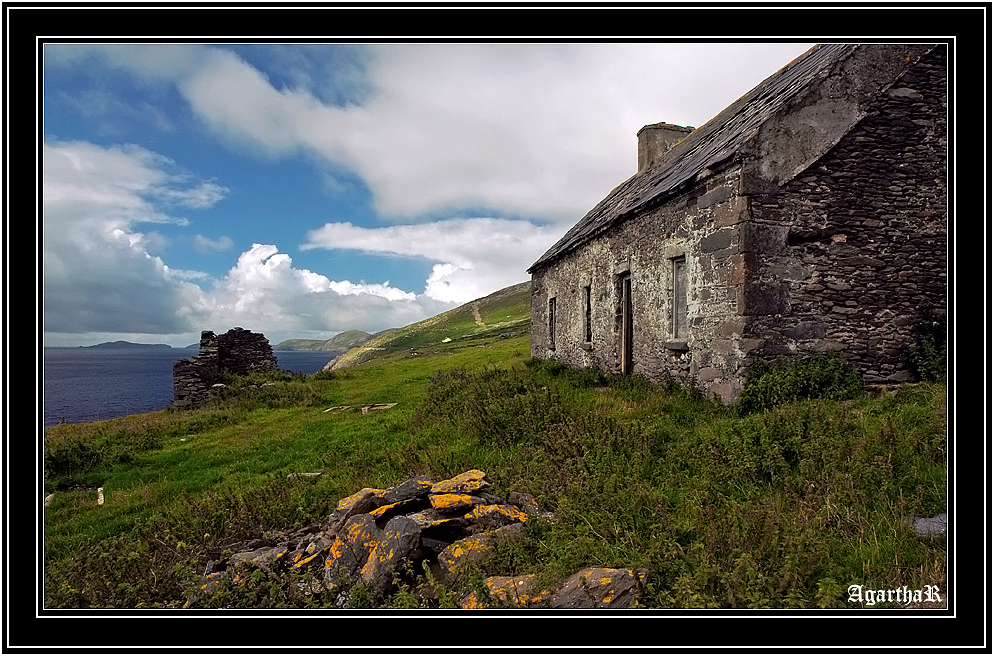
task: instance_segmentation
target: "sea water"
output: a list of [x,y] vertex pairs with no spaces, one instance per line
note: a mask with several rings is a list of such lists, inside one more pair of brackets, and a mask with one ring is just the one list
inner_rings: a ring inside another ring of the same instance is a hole
[[[172,400],[172,366],[174,361],[196,356],[198,348],[132,347],[128,348],[45,348],[43,352],[43,374],[42,395],[39,401],[43,407],[44,425],[51,426],[64,421],[70,423],[101,420],[164,409]],[[338,353],[311,351],[276,351],[279,369],[311,374],[321,370]]]

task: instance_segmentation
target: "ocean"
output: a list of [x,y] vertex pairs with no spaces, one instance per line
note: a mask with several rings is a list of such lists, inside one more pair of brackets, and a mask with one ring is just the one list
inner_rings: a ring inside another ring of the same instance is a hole
[[[129,348],[45,348],[43,352],[44,368],[43,402],[45,427],[64,422],[73,423],[109,419],[127,415],[164,409],[172,400],[172,366],[174,361],[196,356],[198,348],[133,347]],[[337,353],[308,351],[276,351],[280,369],[310,374],[321,370]]]

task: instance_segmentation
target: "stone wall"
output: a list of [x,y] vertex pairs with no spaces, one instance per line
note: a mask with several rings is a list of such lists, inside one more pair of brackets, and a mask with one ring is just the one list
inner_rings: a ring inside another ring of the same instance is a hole
[[202,331],[198,356],[174,362],[173,371],[174,407],[202,407],[209,399],[212,384],[218,372],[224,370],[241,376],[255,372],[278,371],[278,362],[267,339],[264,335],[236,327],[219,336],[212,331]]
[[763,288],[775,312],[758,312],[750,316],[748,331],[760,340],[755,353],[769,355],[838,351],[859,366],[868,383],[898,382],[912,379],[903,360],[903,350],[912,340],[917,306],[943,311],[946,305],[946,118],[945,47],[933,50],[867,108],[869,114],[826,155],[783,187],[779,194],[751,197],[751,219],[763,236],[754,240],[753,288]]
[[[619,225],[601,237],[567,254],[552,266],[533,274],[532,319],[532,356],[539,358],[554,358],[572,367],[595,367],[611,373],[621,373],[624,320],[621,298],[624,277],[631,279],[632,359],[631,372],[655,380],[670,376],[678,378],[703,375],[713,381],[730,365],[734,373],[741,358],[741,327],[737,319],[736,261],[739,245],[739,224],[746,220],[745,205],[737,196],[739,169],[733,165],[694,188],[664,204]],[[688,334],[676,335],[673,324],[674,260],[683,257],[686,265]],[[555,348],[550,348],[548,299],[556,297]],[[590,287],[590,341],[585,343],[586,287]]]

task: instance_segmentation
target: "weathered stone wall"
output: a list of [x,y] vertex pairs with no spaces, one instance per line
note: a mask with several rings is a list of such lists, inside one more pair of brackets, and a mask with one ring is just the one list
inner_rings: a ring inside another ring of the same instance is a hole
[[[654,379],[692,376],[705,391],[731,403],[740,392],[750,360],[756,356],[801,355],[830,350],[841,351],[860,368],[867,382],[903,381],[910,377],[903,364],[902,351],[911,341],[916,306],[944,309],[946,290],[946,94],[944,46],[924,55],[927,46],[901,46],[897,51],[871,49],[843,65],[851,68],[841,78],[831,78],[799,101],[803,106],[765,124],[724,168],[710,171],[696,187],[609,229],[606,233],[532,273],[532,357],[556,359],[572,367],[592,366],[617,374],[623,370],[623,278],[630,275],[632,306],[631,372]],[[686,257],[688,335],[682,340],[673,333],[673,258]],[[555,343],[550,342],[549,299],[556,302]],[[586,340],[586,292],[590,288],[590,340]],[[838,88],[838,79],[858,79],[854,88]]]
[[239,327],[236,327],[217,337],[217,343],[218,363],[220,367],[238,375],[245,375],[259,371],[276,371],[279,364],[267,339],[262,333],[254,333]]
[[219,336],[212,331],[202,331],[198,356],[174,362],[173,371],[174,407],[201,407],[210,399],[211,378],[216,372],[223,369],[242,376],[257,371],[277,371],[278,363],[267,338],[263,335],[237,327]]
[[[540,358],[554,358],[572,367],[593,366],[612,373],[621,373],[622,320],[621,281],[628,274],[631,278],[633,339],[631,372],[655,380],[669,377],[706,376],[709,383],[720,384],[717,366],[740,358],[740,330],[735,318],[737,296],[730,278],[736,274],[733,257],[738,252],[739,230],[744,205],[737,199],[738,170],[733,167],[710,177],[707,182],[663,205],[619,225],[600,238],[564,256],[551,267],[534,272],[532,304],[532,356]],[[687,337],[679,338],[673,330],[673,260],[685,257],[688,283],[687,310],[689,329]],[[550,348],[548,328],[549,298],[556,297],[556,348]],[[585,289],[591,287],[591,340],[585,343]]]
[[910,380],[902,352],[912,341],[916,307],[946,308],[946,49],[940,46],[921,60],[870,105],[868,115],[827,154],[776,193],[751,197],[751,215],[759,236],[748,254],[755,258],[750,285],[769,307],[752,312],[747,330],[759,340],[754,353],[769,355],[839,351],[860,367],[868,383]]

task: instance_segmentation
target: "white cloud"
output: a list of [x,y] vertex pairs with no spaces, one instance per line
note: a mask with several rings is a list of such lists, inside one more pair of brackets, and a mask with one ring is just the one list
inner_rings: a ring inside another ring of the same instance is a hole
[[227,236],[222,236],[215,241],[198,233],[193,239],[194,248],[200,252],[220,252],[230,250],[233,246],[233,240]]
[[[236,324],[283,339],[308,334],[329,334],[357,327],[372,330],[408,325],[453,306],[428,297],[415,295],[382,283],[337,282],[305,269],[293,268],[290,257],[272,245],[256,244],[239,256],[236,263],[221,280],[212,281],[202,272],[171,268],[148,250],[164,241],[160,235],[138,231],[140,223],[186,223],[160,209],[154,200],[203,197],[203,183],[188,184],[187,175],[167,172],[172,163],[155,153],[136,147],[103,147],[84,142],[55,142],[44,145],[44,197],[43,232],[44,321],[46,334],[122,334],[189,335],[203,329],[226,330]],[[202,249],[230,249],[233,244],[228,236],[213,240],[197,234],[192,241]]]
[[181,182],[185,176],[168,172],[172,162],[156,153],[134,146],[104,148],[87,142],[47,142],[43,149],[43,256],[45,331],[74,333],[108,331],[164,333],[186,328],[174,313],[176,297],[167,265],[151,253],[166,242],[157,232],[140,233],[136,227],[143,223],[170,223],[185,225],[187,220],[163,212],[149,199],[164,194],[185,194]]
[[271,341],[306,335],[329,334],[359,327],[369,331],[402,326],[431,316],[453,306],[382,284],[355,284],[348,281],[334,281],[308,270],[294,268],[290,257],[273,245],[256,244],[240,255],[235,266],[207,292],[190,283],[181,285],[183,297],[179,312],[198,326],[213,326],[222,330],[235,325],[265,333]]
[[469,209],[487,209],[501,216],[540,217],[572,223],[636,169],[636,133],[642,125],[662,121],[698,127],[767,76],[804,51],[809,44],[691,43],[589,43],[585,44],[400,44],[373,46],[365,65],[369,78],[364,102],[343,107],[324,102],[305,87],[275,89],[265,74],[225,48],[202,46],[104,46],[76,51],[74,57],[97,55],[148,80],[173,80],[193,111],[209,128],[226,139],[276,158],[301,151],[357,173],[372,191],[374,208],[385,218],[399,221]]
[[489,218],[453,219],[423,224],[365,228],[347,222],[329,223],[308,234],[308,241],[300,247],[305,250],[316,248],[353,250],[361,252],[421,257],[435,262],[424,292],[426,296],[444,302],[467,302],[529,278],[525,271],[565,230],[560,227],[539,227],[529,222]]

